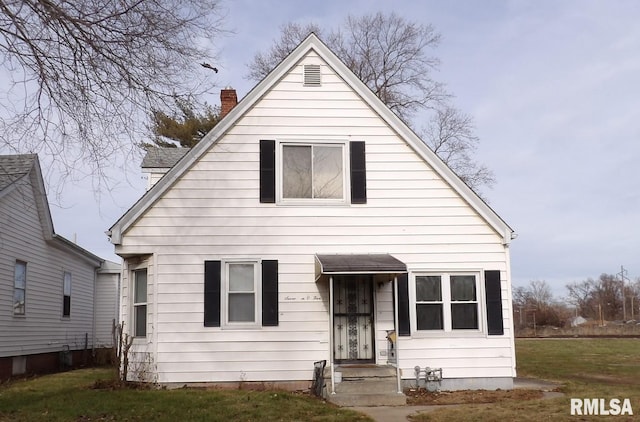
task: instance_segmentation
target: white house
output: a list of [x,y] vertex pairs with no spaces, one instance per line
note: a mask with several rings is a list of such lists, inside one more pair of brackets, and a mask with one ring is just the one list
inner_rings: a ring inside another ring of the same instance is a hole
[[335,372],[348,371],[348,365],[390,367],[404,384],[415,383],[416,367],[442,368],[442,388],[510,388],[516,374],[511,301],[509,244],[513,233],[510,227],[448,168],[398,117],[391,112],[314,34],[308,37],[221,120],[203,140],[176,162],[108,232],[117,254],[124,258],[121,316],[134,340],[136,359],[145,361],[152,378],[161,384],[267,382],[306,386],[312,378],[314,362],[326,360],[330,378],[338,382]]
[[[74,366],[91,361],[91,352],[96,347],[95,336],[96,323],[117,318],[116,306],[105,312],[95,313],[96,283],[100,284],[106,300],[117,301],[117,284],[96,273],[105,261],[56,233],[55,234],[37,155],[0,155],[0,380],[19,374],[55,371],[61,367]],[[119,266],[109,277],[119,277]],[[110,345],[110,338],[101,345]]]

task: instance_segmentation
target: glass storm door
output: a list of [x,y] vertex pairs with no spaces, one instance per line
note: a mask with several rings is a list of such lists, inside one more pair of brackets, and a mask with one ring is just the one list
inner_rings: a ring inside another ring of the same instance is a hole
[[374,326],[373,294],[372,289],[373,281],[370,276],[360,275],[356,276],[338,276],[334,278],[334,358],[337,363],[369,363],[374,362]]

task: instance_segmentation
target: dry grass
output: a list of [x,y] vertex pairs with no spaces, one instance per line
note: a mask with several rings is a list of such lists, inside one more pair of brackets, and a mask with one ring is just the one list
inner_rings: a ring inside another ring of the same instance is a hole
[[535,400],[543,398],[543,392],[536,390],[519,389],[490,391],[486,390],[472,390],[456,391],[430,392],[424,389],[405,391],[408,405],[441,405],[464,404],[482,404],[509,401]]
[[412,417],[412,421],[496,421],[500,422],[516,420],[521,421],[577,421],[602,420],[602,416],[570,416],[570,398],[613,398],[630,398],[633,408],[634,416],[616,416],[617,421],[635,420],[640,412],[640,367],[640,339],[518,339],[516,345],[518,375],[554,381],[565,384],[560,390],[565,393],[565,397],[545,400],[511,400],[506,398],[489,404],[476,404],[445,408]]
[[372,421],[366,416],[347,409],[342,409],[309,396],[278,391],[215,390],[195,389],[160,390],[143,387],[122,387],[112,380],[113,371],[102,369],[85,369],[13,382],[0,387],[0,422],[43,421],[171,421],[324,421],[330,422],[349,421]]

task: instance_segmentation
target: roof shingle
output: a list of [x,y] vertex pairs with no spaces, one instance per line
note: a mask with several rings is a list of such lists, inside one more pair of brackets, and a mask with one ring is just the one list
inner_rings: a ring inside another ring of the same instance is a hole
[[142,162],[141,167],[144,168],[172,168],[191,148],[149,148]]
[[0,155],[0,192],[6,188],[30,172],[37,157],[35,154],[19,154],[15,155]]

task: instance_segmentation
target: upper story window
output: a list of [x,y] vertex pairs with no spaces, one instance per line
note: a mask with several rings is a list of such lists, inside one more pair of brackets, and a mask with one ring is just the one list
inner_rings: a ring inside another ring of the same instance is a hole
[[282,170],[281,174],[282,200],[313,200],[344,201],[346,197],[345,162],[345,144],[294,144],[282,143],[281,160]]
[[70,272],[64,272],[63,281],[63,308],[62,317],[70,317],[71,301],[71,288],[72,276]]
[[26,289],[27,263],[20,261],[16,261],[15,265],[14,274],[14,289],[13,312],[14,315],[25,315]]
[[259,169],[260,203],[301,204],[367,204],[367,183],[365,141],[288,142],[290,141],[260,140],[260,165]]
[[418,274],[415,276],[416,326],[418,331],[442,331],[465,330],[479,330],[478,276],[474,274]]
[[145,268],[133,271],[133,319],[134,337],[145,337],[147,329],[147,269]]

